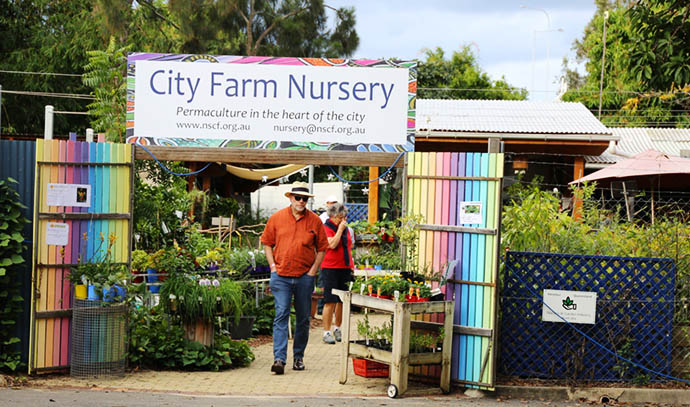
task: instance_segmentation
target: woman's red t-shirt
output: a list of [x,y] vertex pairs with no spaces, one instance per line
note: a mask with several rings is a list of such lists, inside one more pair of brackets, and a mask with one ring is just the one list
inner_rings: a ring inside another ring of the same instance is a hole
[[[350,234],[346,228],[342,233],[347,236],[347,249],[350,256],[350,262],[349,267],[345,265],[343,250],[343,246],[340,240],[338,246],[334,249],[327,248],[324,259],[321,265],[322,268],[342,268],[340,269],[348,268],[353,269],[353,262],[351,250],[352,244]],[[336,232],[331,229],[324,224],[324,229],[327,237],[329,238],[335,236]]]

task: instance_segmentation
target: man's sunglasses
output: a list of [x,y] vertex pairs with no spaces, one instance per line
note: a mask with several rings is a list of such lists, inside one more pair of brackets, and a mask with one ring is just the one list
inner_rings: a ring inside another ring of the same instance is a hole
[[310,197],[298,195],[293,195],[293,197],[296,201],[300,201],[307,202],[309,198]]

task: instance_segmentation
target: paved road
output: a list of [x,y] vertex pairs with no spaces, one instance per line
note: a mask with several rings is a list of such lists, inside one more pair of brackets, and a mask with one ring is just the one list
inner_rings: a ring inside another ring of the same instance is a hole
[[[590,406],[594,404],[568,401],[561,402],[487,398],[471,399],[459,393],[445,396],[409,397],[398,399],[390,399],[386,397],[324,397],[318,396],[306,397],[284,396],[234,396],[184,395],[169,393],[154,393],[90,390],[62,390],[21,388],[17,389],[1,388],[0,393],[0,406],[64,407],[91,407],[95,406],[122,407],[149,407],[156,406],[177,407],[247,406],[256,407],[299,407],[303,406],[324,407],[365,407],[398,406],[406,407],[417,406],[449,407],[453,406],[482,407],[512,407],[539,406],[560,407]],[[626,404],[625,407],[650,406],[653,404]]]

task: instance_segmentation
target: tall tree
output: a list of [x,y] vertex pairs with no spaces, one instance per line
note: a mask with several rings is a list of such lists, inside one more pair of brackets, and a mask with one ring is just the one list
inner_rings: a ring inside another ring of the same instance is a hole
[[[0,82],[4,91],[57,93],[62,94],[89,94],[78,76],[50,75],[46,73],[81,74],[85,59],[85,50],[102,47],[97,36],[84,34],[95,31],[96,27],[90,16],[90,2],[86,0],[39,0],[35,1],[0,1],[0,69],[13,72],[0,74]],[[70,97],[42,96],[8,93],[3,92],[2,109],[2,132],[18,134],[30,133],[39,135],[43,130],[43,114],[45,105],[53,105],[57,111],[84,112],[88,100]],[[87,127],[87,116],[57,114],[54,120],[54,130],[57,135]]]
[[434,50],[429,49],[425,51],[426,60],[418,64],[418,97],[429,99],[493,99],[524,100],[527,94],[526,90],[509,85],[504,78],[497,80],[492,80],[487,73],[481,70],[469,46],[464,46],[462,50],[454,52],[450,60],[445,59],[444,51],[439,47]]
[[355,19],[354,10],[350,8],[334,9],[336,19],[333,30],[328,29],[327,6],[320,0],[170,0],[169,5],[170,13],[179,20],[179,28],[184,40],[182,47],[183,52],[236,53],[247,55],[292,56],[319,57],[323,56],[336,57],[350,56],[358,46],[359,40],[355,30]]
[[[597,11],[585,30],[582,39],[575,41],[573,46],[579,61],[586,61],[586,74],[580,83],[569,82],[571,88],[563,95],[563,100],[582,102],[597,115],[599,110],[601,85],[601,119],[607,126],[618,127],[632,126],[643,127],[687,127],[690,123],[687,112],[690,107],[688,99],[690,70],[681,60],[687,61],[690,50],[687,38],[690,27],[688,2],[656,0],[634,2],[622,0],[613,1],[599,0]],[[603,40],[604,24],[606,24],[606,39],[605,58]],[[566,76],[574,79],[578,76],[566,69]],[[608,11],[608,20],[604,17]]]

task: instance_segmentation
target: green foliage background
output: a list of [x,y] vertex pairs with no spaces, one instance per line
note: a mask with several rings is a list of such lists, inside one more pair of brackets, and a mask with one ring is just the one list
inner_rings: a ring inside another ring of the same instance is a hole
[[[581,102],[596,113],[599,107],[599,94],[602,66],[604,24],[606,24],[606,52],[603,72],[602,122],[611,127],[680,127],[687,128],[690,124],[690,118],[687,112],[690,108],[690,66],[687,62],[690,49],[690,3],[683,0],[653,0],[639,1],[617,0],[597,0],[597,11],[585,30],[582,38],[573,44],[577,61],[586,61],[586,75],[582,76],[566,67],[564,71],[569,87],[562,100]],[[604,18],[608,11],[608,20]]]

